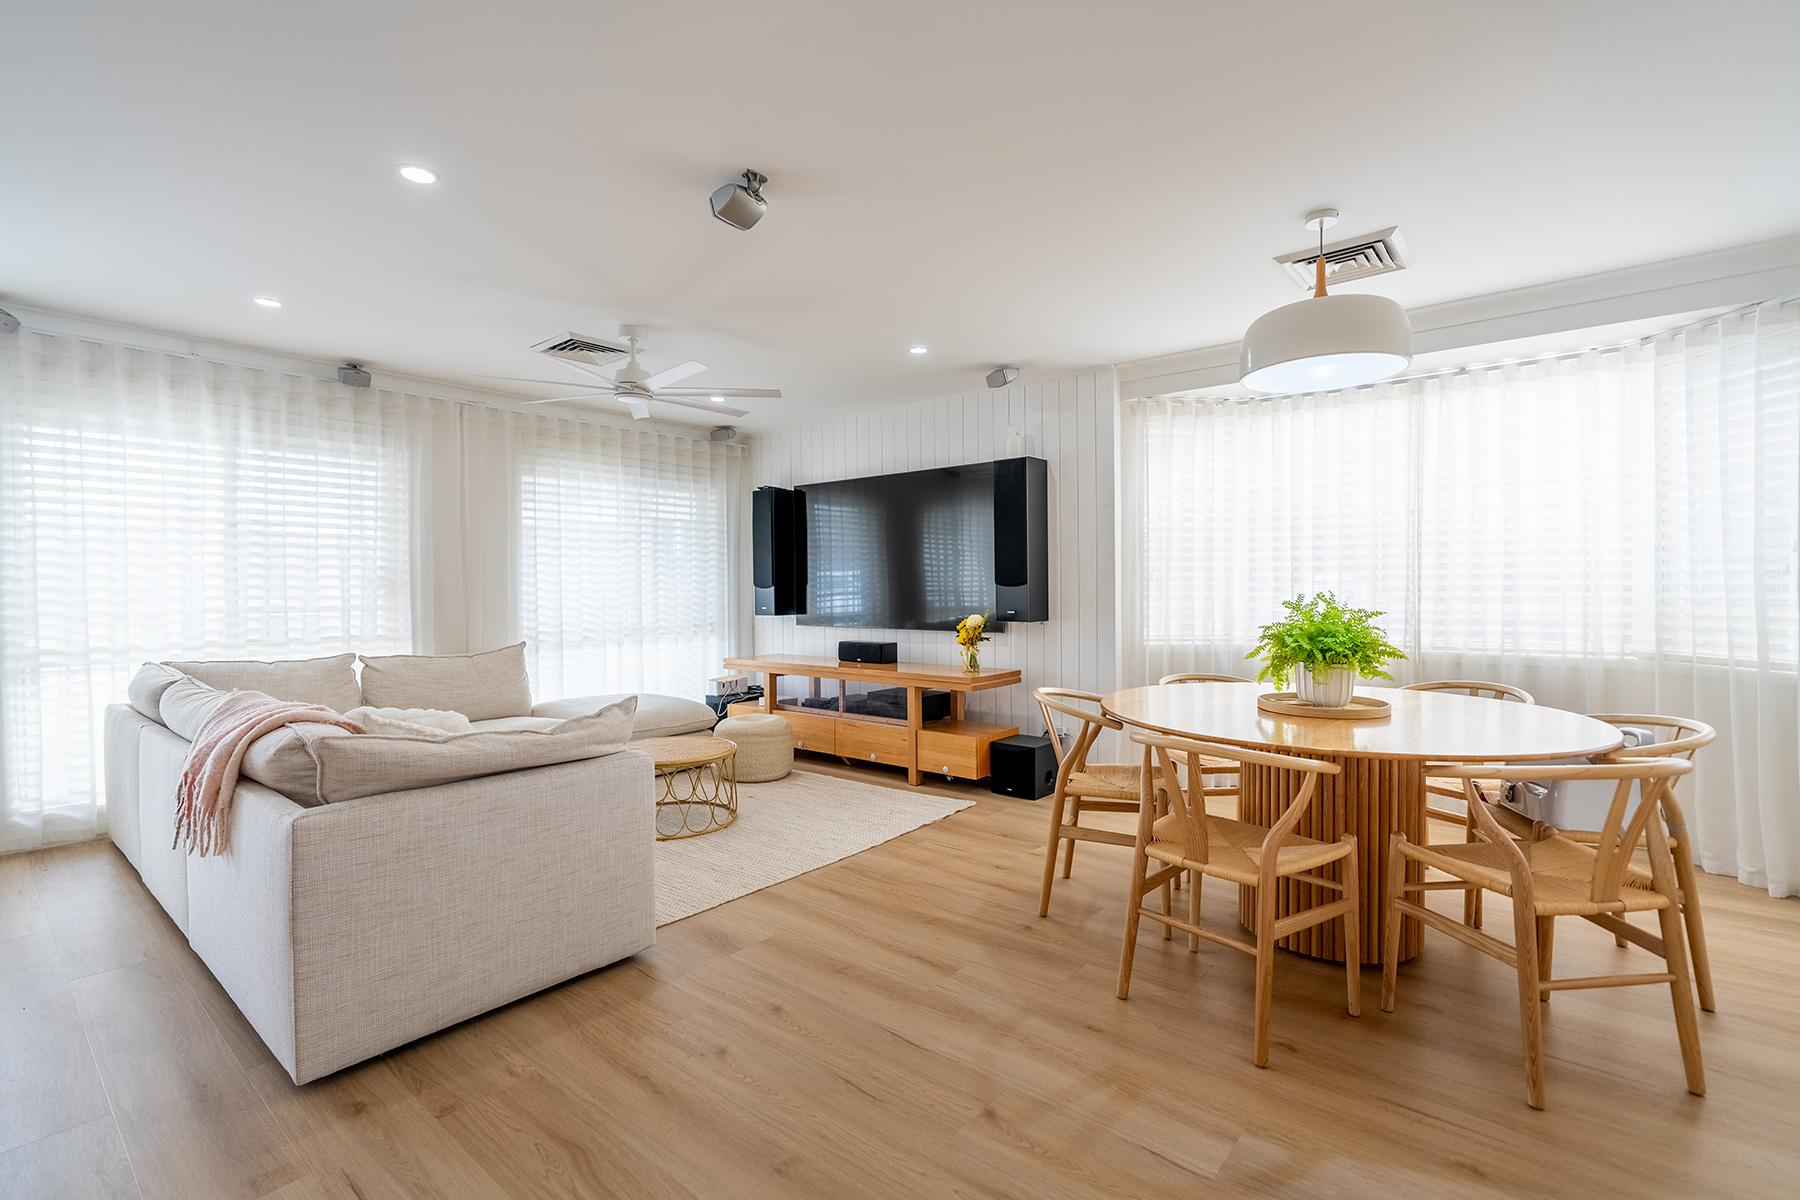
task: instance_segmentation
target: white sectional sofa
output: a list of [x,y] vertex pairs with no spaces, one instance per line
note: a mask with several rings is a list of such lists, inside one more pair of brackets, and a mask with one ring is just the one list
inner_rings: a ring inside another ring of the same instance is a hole
[[[110,706],[105,717],[106,794],[113,840],[295,1082],[303,1083],[649,947],[653,939],[653,776],[650,758],[629,750],[328,803],[293,798],[246,776],[236,790],[225,853],[201,858],[172,847],[176,788],[191,743],[165,721],[156,673],[147,667],[131,703]],[[176,663],[203,683],[345,708],[362,691],[346,657],[297,663]],[[519,709],[517,686],[482,690],[477,669],[467,705],[487,714],[471,723],[476,731],[550,729],[561,716],[589,715],[618,696],[566,700],[502,713],[476,694],[502,693],[492,704]],[[711,726],[703,705],[666,699],[646,705],[633,736],[696,732]],[[452,695],[429,707],[464,709]],[[408,664],[385,658],[384,670],[405,672]]]

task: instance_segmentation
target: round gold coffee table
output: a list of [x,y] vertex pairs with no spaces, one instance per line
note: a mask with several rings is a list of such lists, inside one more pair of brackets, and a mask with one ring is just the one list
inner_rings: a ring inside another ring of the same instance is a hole
[[656,805],[656,840],[675,840],[716,832],[733,824],[737,817],[738,803],[735,767],[736,745],[728,740],[703,735],[644,739],[630,743],[630,748],[651,755],[660,785]]

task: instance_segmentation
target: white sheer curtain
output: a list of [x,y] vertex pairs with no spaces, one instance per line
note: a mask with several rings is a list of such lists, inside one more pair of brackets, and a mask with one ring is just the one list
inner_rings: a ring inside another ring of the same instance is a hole
[[172,657],[293,657],[355,649],[405,651],[412,646],[411,506],[418,427],[434,417],[431,403],[415,396],[354,390],[316,380],[74,338],[28,332],[0,340],[0,852],[91,837],[105,828],[98,764],[102,708],[122,698],[131,672],[145,660]]
[[740,557],[747,536],[740,448],[706,440],[332,382],[102,341],[33,331],[0,336],[0,853],[92,837],[106,829],[99,760],[104,705],[119,701],[139,664],[160,658],[286,658],[351,651],[461,653],[527,640],[535,694],[544,697],[647,689],[697,696],[746,632]]
[[[744,483],[741,451],[736,445],[541,415],[470,409],[463,417],[472,481],[490,500],[471,506],[487,527],[485,558],[510,560],[517,589],[508,597],[491,585],[481,606],[497,623],[511,618],[526,642],[534,693],[549,697],[632,690],[699,697],[733,646],[738,540],[734,526]],[[481,479],[512,481],[513,492],[503,497]]]
[[1800,893],[1800,719],[1796,706],[1800,635],[1800,305],[1790,300],[1675,332],[1650,342],[1563,359],[1432,376],[1355,392],[1257,401],[1145,401],[1126,406],[1122,469],[1122,677],[1133,683],[1185,669],[1249,673],[1243,655],[1282,597],[1322,588],[1388,613],[1388,630],[1412,657],[1394,671],[1401,681],[1449,677],[1495,678],[1527,687],[1543,702],[1581,711],[1655,711],[1696,716],[1720,728],[1720,742],[1701,756],[1691,801],[1701,863],[1780,895]]

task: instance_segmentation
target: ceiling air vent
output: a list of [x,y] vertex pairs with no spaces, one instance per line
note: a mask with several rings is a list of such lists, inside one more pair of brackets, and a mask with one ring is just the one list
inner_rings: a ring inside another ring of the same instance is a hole
[[628,354],[628,348],[623,342],[580,335],[571,332],[548,339],[532,346],[532,350],[554,358],[593,365],[606,365]]
[[[1390,227],[1375,233],[1326,243],[1324,250],[1328,283],[1335,284],[1403,270],[1409,265],[1406,249],[1397,227]],[[1320,253],[1315,246],[1278,257],[1274,259],[1303,290],[1311,291],[1314,286],[1314,264]]]

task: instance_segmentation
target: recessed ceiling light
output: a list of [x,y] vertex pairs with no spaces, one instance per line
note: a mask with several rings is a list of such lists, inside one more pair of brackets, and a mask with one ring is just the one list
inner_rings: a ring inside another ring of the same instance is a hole
[[916,356],[922,356],[928,354],[928,347],[921,345],[913,345],[909,347],[909,354]]
[[414,164],[402,164],[398,169],[401,176],[411,182],[418,184],[432,184],[436,182],[438,177],[436,173],[428,168]]
[[260,306],[268,308],[278,308],[282,307],[282,302],[278,299],[267,296],[257,296],[253,298],[254,303]]
[[716,395],[709,397],[713,403],[725,403],[725,397]]

